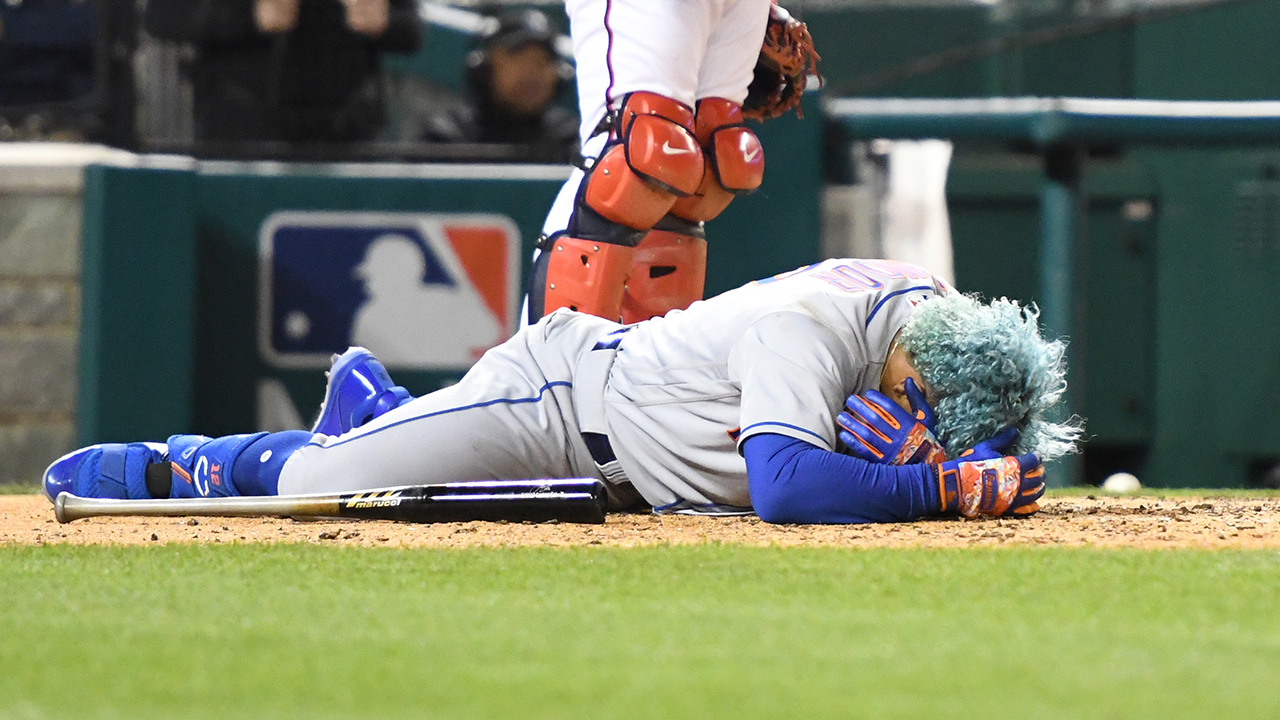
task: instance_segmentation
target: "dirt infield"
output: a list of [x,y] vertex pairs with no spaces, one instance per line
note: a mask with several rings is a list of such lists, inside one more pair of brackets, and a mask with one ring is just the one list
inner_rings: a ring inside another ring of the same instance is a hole
[[884,547],[955,547],[1009,545],[1085,545],[1115,547],[1280,548],[1280,498],[1174,498],[1048,497],[1043,512],[1027,520],[934,520],[900,524],[844,526],[771,525],[754,518],[708,518],[638,514],[611,515],[604,525],[493,523],[482,522],[417,525],[375,521],[203,518],[91,518],[60,526],[54,519],[51,505],[39,495],[0,496],[0,545],[77,544],[236,543],[304,542],[343,545],[422,547],[607,545],[628,546],[714,542],[750,545]]

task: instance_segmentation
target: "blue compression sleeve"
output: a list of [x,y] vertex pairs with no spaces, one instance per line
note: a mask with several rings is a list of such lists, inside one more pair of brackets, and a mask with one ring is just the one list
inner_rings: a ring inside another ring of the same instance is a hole
[[774,523],[857,523],[911,521],[936,513],[940,504],[934,472],[925,464],[898,466],[873,464],[858,458],[827,451],[804,441],[777,434],[759,434],[746,439],[743,446],[753,507],[761,519]]
[[307,444],[316,435],[305,431],[284,431],[265,435],[248,446],[233,462],[230,478],[241,495],[276,495],[280,473],[287,459],[296,451]]

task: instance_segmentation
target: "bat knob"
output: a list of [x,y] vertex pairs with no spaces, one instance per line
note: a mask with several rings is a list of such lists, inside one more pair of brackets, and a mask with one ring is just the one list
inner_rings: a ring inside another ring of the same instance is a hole
[[53,503],[54,507],[55,517],[59,523],[66,524],[78,518],[69,513],[67,507],[67,499],[73,497],[70,493],[63,491],[58,494]]

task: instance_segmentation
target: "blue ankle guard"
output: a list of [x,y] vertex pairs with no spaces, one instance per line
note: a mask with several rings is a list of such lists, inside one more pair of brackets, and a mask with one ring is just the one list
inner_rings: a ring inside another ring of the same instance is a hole
[[170,498],[181,498],[276,494],[279,476],[284,464],[292,453],[309,442],[314,434],[304,431],[289,431],[278,433],[258,433],[226,436],[216,439],[198,435],[176,435],[169,438],[168,447],[173,470]]

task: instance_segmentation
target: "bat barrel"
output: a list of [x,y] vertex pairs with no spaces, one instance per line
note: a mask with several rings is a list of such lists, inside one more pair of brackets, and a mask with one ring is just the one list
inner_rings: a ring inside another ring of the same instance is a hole
[[137,500],[86,498],[60,493],[54,503],[56,518],[61,524],[92,516],[189,516],[256,517],[268,516],[341,517],[423,523],[434,522],[459,522],[476,520],[539,521],[554,520],[581,523],[603,523],[608,496],[601,481],[589,478],[475,482],[399,487],[353,493],[306,495]]
[[63,492],[54,501],[55,516],[59,523],[68,523],[82,518],[100,516],[141,516],[164,517],[200,516],[235,517],[287,516],[338,516],[338,496],[280,496],[134,500],[91,498],[79,497]]

